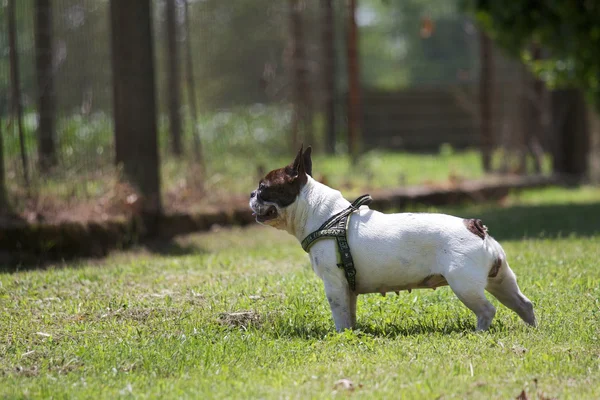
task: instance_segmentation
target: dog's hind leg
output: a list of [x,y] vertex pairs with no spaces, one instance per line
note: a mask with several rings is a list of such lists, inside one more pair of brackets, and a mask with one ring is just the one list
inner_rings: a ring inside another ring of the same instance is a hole
[[517,284],[516,276],[505,261],[502,261],[495,277],[488,278],[486,289],[504,305],[515,312],[528,324],[533,326],[537,325],[532,303],[526,296],[522,294]]
[[477,318],[477,330],[487,330],[490,326],[496,312],[495,308],[486,297],[484,291],[486,280],[486,276],[482,274],[478,273],[473,274],[473,271],[477,271],[477,268],[472,268],[467,265],[456,268],[450,268],[450,271],[444,276],[453,291],[457,296],[470,310],[474,312]]

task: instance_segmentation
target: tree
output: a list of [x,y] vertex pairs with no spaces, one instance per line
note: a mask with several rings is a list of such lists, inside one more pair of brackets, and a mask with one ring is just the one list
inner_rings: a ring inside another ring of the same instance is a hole
[[50,0],[35,0],[35,52],[37,87],[37,95],[39,119],[38,132],[38,146],[39,168],[40,172],[45,172],[57,163],[54,126],[55,110],[54,82],[53,71],[52,27],[52,6]]
[[573,88],[555,90],[552,96],[552,108],[556,114],[554,125],[553,165],[553,171],[576,176],[584,176],[588,170],[587,159],[590,143],[588,132],[589,132],[586,120],[586,106],[584,97],[582,91]]
[[333,0],[321,0],[322,18],[322,66],[323,99],[326,125],[326,139],[325,148],[328,154],[332,154],[335,152],[336,136],[335,101],[336,86],[335,83],[335,45]]
[[29,190],[30,186],[28,156],[26,150],[22,115],[23,115],[22,107],[18,53],[17,40],[15,0],[8,0],[8,28],[10,75],[11,87],[11,96],[12,116],[13,120],[16,119],[17,123],[19,138],[21,159],[25,184]]
[[[550,85],[572,85],[583,88],[596,103],[600,106],[600,53],[596,51],[600,45],[600,35],[598,31],[598,21],[600,17],[600,5],[597,1],[569,2],[558,0],[551,0],[541,3],[535,0],[516,0],[506,4],[492,0],[475,0],[474,9],[477,19],[497,43],[515,55],[521,55]],[[546,60],[533,60],[530,56],[530,46],[533,42],[551,51]]]
[[[536,78],[526,66],[520,67],[521,79],[521,86],[519,103],[519,108],[521,111],[521,149],[520,160],[521,170],[525,171],[527,168],[527,163],[528,155],[533,161],[534,173],[542,173],[543,156],[542,140],[544,127],[543,123],[546,104],[546,99],[545,90],[543,82]],[[538,61],[541,56],[541,52],[538,46],[532,46],[532,57]]]
[[292,49],[291,66],[292,70],[293,92],[293,101],[294,109],[292,117],[292,136],[291,147],[294,153],[299,146],[301,142],[306,141],[312,145],[314,145],[312,137],[312,124],[311,101],[309,79],[308,61],[306,57],[302,17],[302,11],[305,6],[303,2],[299,0],[289,0],[290,14],[290,32]]
[[116,163],[122,165],[125,176],[141,195],[141,210],[146,219],[147,227],[151,231],[153,219],[161,211],[158,146],[157,138],[154,69],[151,0],[128,1],[110,0],[110,7],[114,109]]
[[191,132],[193,136],[194,155],[201,169],[201,173],[204,173],[205,169],[204,159],[198,126],[197,109],[197,104],[195,87],[193,54],[192,53],[192,37],[190,24],[189,7],[189,0],[184,0],[184,16],[186,52],[186,74],[188,98],[192,127]]
[[4,141],[2,127],[2,122],[0,119],[0,210],[6,210],[7,206],[7,194],[5,174],[4,155]]
[[356,19],[356,0],[349,0],[348,5],[347,41],[348,87],[348,148],[352,161],[357,162],[359,151],[361,120],[360,85],[359,57],[358,52],[358,29]]
[[485,172],[491,172],[491,164],[493,145],[492,117],[493,81],[493,71],[492,44],[490,39],[484,32],[480,32],[480,82],[479,87],[480,91],[479,95],[480,99],[480,128],[481,146],[482,164]]
[[[496,42],[514,55],[519,56],[551,87],[565,87],[578,88],[584,92],[597,113],[600,109],[600,54],[597,50],[600,46],[600,31],[597,24],[600,19],[600,1],[572,1],[550,0],[541,3],[536,0],[516,0],[509,2],[500,2],[493,0],[474,0],[470,5],[478,20]],[[589,123],[587,128],[573,129],[565,124],[565,120],[576,121],[580,116],[581,103],[578,96],[571,91],[564,90],[555,93],[553,97],[564,96],[562,100],[555,99],[554,104],[560,105],[561,109],[554,109],[552,114],[561,118],[554,123],[561,127],[555,141],[569,146],[567,148],[555,146],[556,151],[571,152],[571,154],[554,154],[555,158],[562,158],[563,162],[556,164],[557,172],[562,172],[583,175],[581,160],[587,160],[590,140],[588,136],[589,128],[597,127],[596,123]],[[549,54],[545,59],[537,59],[531,55],[532,44],[546,50]],[[588,118],[593,119],[598,118],[589,109]],[[600,132],[594,131],[591,136],[596,137]]]
[[174,155],[178,156],[182,156],[181,127],[180,102],[180,67],[179,69],[178,27],[176,13],[176,0],[166,0],[166,21],[167,49],[166,53],[168,77],[167,91],[168,93],[168,102],[171,145],[171,150]]

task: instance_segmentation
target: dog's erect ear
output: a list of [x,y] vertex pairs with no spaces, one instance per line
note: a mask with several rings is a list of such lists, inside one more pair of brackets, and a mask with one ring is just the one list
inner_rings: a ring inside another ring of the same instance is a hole
[[312,149],[309,145],[306,150],[304,152],[303,157],[304,167],[306,174],[312,176],[312,164],[311,153]]
[[301,169],[304,171],[303,147],[303,145],[302,144],[301,147],[298,152],[292,165],[293,176],[295,176],[299,175]]
[[[312,163],[310,159],[311,148],[309,147],[306,152],[303,152],[303,145],[302,145],[292,165],[291,166],[292,174],[291,174],[293,178],[298,178],[299,183],[302,185],[306,183],[307,179],[307,176],[309,169],[312,173]],[[305,161],[306,159],[304,154],[308,153],[308,161],[309,159],[308,170]]]

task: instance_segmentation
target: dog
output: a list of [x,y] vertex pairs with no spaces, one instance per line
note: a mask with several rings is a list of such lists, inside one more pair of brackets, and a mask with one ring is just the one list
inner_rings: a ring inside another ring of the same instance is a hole
[[313,269],[323,282],[337,332],[355,328],[357,295],[369,293],[381,293],[422,288],[435,288],[448,285],[456,295],[477,317],[476,330],[488,330],[497,310],[485,296],[485,289],[507,307],[515,312],[529,325],[537,326],[532,302],[520,292],[515,275],[508,265],[505,252],[499,243],[491,237],[480,220],[430,213],[407,213],[385,214],[371,209],[364,205],[353,209],[340,192],[323,184],[312,178],[311,146],[304,151],[301,147],[291,165],[270,171],[251,194],[249,204],[257,222],[289,232],[301,242],[333,216],[345,210],[350,210],[345,235],[355,275],[350,279],[350,275],[339,265],[340,251],[334,237],[325,237],[313,243],[308,251]]

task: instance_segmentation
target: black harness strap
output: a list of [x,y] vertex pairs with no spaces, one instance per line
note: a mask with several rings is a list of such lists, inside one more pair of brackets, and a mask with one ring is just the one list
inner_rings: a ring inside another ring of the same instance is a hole
[[357,199],[346,209],[328,219],[319,229],[311,233],[303,240],[301,244],[304,251],[309,252],[310,247],[317,241],[324,238],[336,238],[341,261],[337,266],[344,269],[345,275],[353,292],[356,288],[356,272],[347,239],[347,226],[351,214],[359,209],[360,206],[371,203],[372,199],[370,195],[366,194]]

